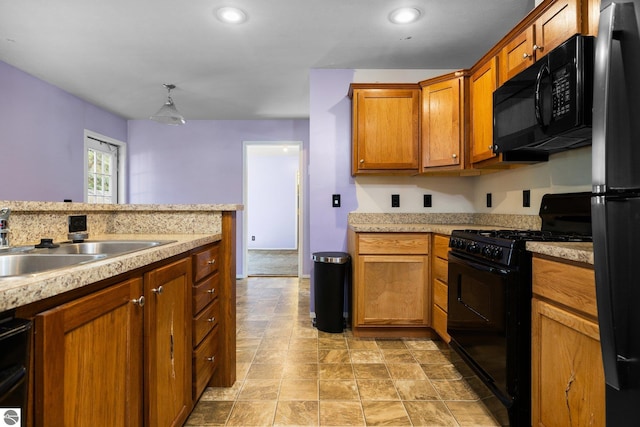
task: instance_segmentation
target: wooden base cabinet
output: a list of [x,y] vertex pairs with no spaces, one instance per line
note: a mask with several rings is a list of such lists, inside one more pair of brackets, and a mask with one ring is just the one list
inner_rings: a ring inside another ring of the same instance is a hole
[[432,288],[433,298],[432,321],[432,327],[445,342],[449,342],[450,338],[447,332],[448,294],[448,249],[449,237],[442,235],[433,235],[432,264]]
[[47,427],[70,426],[78,427],[111,426],[143,426],[143,385],[142,378],[143,356],[143,308],[139,302],[143,292],[142,278],[135,278],[44,312],[35,317],[35,416],[37,426]]
[[532,337],[532,425],[538,427],[605,426],[605,383],[600,348],[595,297],[595,284],[593,270],[589,267],[563,263],[541,258],[534,258],[533,268]]
[[383,337],[428,336],[431,316],[431,295],[429,283],[429,247],[430,237],[428,233],[354,233],[350,231],[351,253],[354,261],[353,298],[353,332],[355,336]]

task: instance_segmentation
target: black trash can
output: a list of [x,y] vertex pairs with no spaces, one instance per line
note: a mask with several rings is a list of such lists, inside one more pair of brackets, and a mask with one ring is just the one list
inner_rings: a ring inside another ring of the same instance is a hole
[[349,254],[342,252],[318,252],[313,254],[314,268],[314,290],[316,321],[316,325],[317,329],[325,332],[336,333],[341,333],[344,329],[344,317],[343,315],[345,290],[349,289],[349,284],[351,261]]

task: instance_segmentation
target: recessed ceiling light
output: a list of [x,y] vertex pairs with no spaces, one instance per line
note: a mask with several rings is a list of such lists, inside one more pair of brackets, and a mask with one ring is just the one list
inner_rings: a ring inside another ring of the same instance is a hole
[[405,8],[400,8],[393,11],[389,14],[389,19],[392,23],[399,24],[406,24],[411,23],[415,21],[420,17],[421,13],[419,9],[411,7],[403,7]]
[[220,21],[227,23],[235,24],[239,24],[245,22],[247,18],[246,13],[240,9],[232,7],[224,7],[216,10],[216,15]]

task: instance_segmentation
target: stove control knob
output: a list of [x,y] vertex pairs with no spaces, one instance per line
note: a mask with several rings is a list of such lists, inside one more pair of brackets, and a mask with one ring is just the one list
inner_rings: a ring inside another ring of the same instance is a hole
[[491,258],[492,252],[492,247],[488,246],[484,246],[486,247],[483,247],[481,252],[483,256],[488,257],[486,258]]
[[492,256],[494,259],[498,259],[502,257],[503,253],[503,252],[502,248],[497,247],[492,249]]
[[476,254],[480,252],[480,250],[479,246],[475,243],[472,243],[467,246],[467,252],[471,253]]

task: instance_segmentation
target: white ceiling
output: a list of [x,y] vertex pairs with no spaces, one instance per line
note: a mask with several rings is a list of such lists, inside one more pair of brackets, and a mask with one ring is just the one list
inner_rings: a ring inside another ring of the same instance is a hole
[[[534,7],[534,0],[55,0],[0,0],[0,60],[12,65],[83,99],[129,119],[145,119],[155,112],[167,98],[163,83],[176,84],[172,98],[187,120],[308,118],[309,112],[309,70],[314,68],[367,69],[454,69],[470,67]],[[415,6],[424,12],[419,22],[403,26],[390,23],[386,16],[399,6]],[[216,19],[214,11],[222,6],[237,6],[247,13],[248,21],[241,25],[224,24]]]

